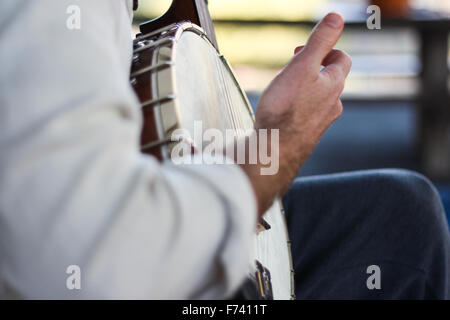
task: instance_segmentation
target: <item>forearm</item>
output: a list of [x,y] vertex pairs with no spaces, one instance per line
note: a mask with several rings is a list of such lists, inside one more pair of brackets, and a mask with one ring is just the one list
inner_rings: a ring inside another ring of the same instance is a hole
[[[247,157],[245,163],[239,164],[249,178],[251,183],[257,200],[259,216],[262,216],[265,212],[272,204],[275,198],[283,196],[296,176],[302,164],[306,161],[312,150],[313,146],[308,145],[306,141],[303,144],[299,141],[285,141],[284,134],[276,134],[276,139],[272,139],[271,130],[268,130],[268,138],[263,140],[267,143],[267,150],[271,159],[276,159],[278,166],[278,170],[272,174],[263,174],[263,170],[268,165],[262,163],[259,150],[261,137],[257,132],[261,129],[257,129],[255,133],[258,149],[257,163],[251,164]],[[256,150],[250,150],[249,138],[247,137],[239,143],[245,143],[246,154],[248,155]],[[272,145],[274,141],[277,145]]]

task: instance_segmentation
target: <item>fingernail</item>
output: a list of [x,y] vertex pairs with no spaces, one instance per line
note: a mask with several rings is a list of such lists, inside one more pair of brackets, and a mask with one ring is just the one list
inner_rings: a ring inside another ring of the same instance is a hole
[[334,28],[340,28],[343,22],[343,20],[341,16],[339,14],[335,13],[331,13],[327,15],[324,20],[328,25]]

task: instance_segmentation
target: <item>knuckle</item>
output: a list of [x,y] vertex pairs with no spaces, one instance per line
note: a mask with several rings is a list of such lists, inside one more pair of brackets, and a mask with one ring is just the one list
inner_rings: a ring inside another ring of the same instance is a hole
[[339,50],[338,48],[337,52],[338,51],[340,55],[342,55],[346,60],[348,60],[346,59],[351,60],[351,58],[349,54],[343,50]]
[[341,51],[342,59],[343,57],[343,62],[346,68],[346,71],[349,72],[353,64],[352,59],[350,55],[343,51]]
[[345,52],[344,51],[346,61],[349,67],[351,68],[353,64],[353,62],[351,56]]
[[336,55],[338,56],[339,64],[345,74],[348,74],[352,66],[352,60],[349,54],[348,54],[344,51],[340,50],[336,50]]
[[341,84],[342,86],[345,78],[342,68],[336,65],[334,65],[329,68],[329,74],[330,78],[334,85],[332,86],[336,89],[340,88]]
[[345,71],[341,68],[339,67],[335,67],[330,69],[329,72],[329,79],[331,83],[331,87],[333,91],[339,94],[344,90],[346,77]]
[[334,112],[335,110],[335,120],[339,118],[343,113],[343,105],[341,101],[339,99],[338,101],[335,105]]
[[346,60],[346,67],[345,72],[346,70],[346,76],[350,73],[352,66],[353,63],[351,58],[349,57],[347,57]]
[[340,95],[342,93],[345,87],[345,84],[344,79],[342,79],[338,81],[335,83],[335,87],[336,93],[337,91]]

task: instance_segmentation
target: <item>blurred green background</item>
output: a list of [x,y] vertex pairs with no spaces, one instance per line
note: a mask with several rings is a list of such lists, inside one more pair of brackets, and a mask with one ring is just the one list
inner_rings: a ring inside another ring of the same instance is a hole
[[[367,1],[363,0],[209,0],[209,9],[214,20],[220,50],[235,69],[242,86],[248,91],[258,92],[263,90],[274,76],[292,56],[295,47],[305,42],[312,28],[304,25],[285,25],[277,24],[257,25],[237,23],[232,21],[241,20],[287,21],[289,22],[309,21],[318,19],[328,12],[334,10],[343,14],[346,19],[352,19],[367,7]],[[417,57],[419,48],[416,33],[406,28],[384,29],[379,32],[371,32],[364,28],[357,30],[353,28],[345,31],[337,46],[353,56],[354,65],[343,96],[360,98],[379,97],[407,98],[414,96],[418,88],[416,77],[420,70],[420,64]],[[165,12],[171,4],[171,0],[140,0],[140,8],[136,16],[138,21],[156,17]],[[411,4],[415,7],[450,12],[450,0],[413,0]]]

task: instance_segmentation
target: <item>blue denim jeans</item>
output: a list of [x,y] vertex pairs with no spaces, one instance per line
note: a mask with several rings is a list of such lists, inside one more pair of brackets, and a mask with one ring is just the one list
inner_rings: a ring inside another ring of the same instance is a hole
[[295,181],[283,200],[286,213],[289,233],[292,243],[292,251],[295,273],[296,295],[298,299],[450,299],[450,238],[448,226],[440,198],[435,188],[425,177],[410,171],[387,169],[299,178]]

